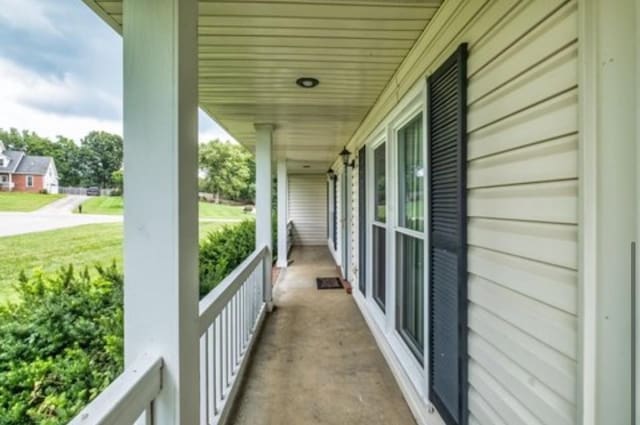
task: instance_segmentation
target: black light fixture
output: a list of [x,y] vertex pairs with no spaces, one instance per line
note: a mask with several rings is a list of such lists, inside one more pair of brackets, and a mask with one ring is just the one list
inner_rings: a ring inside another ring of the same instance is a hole
[[327,172],[327,174],[329,178],[329,179],[333,179],[335,176],[335,174],[333,170],[331,169],[333,168],[329,168]]
[[346,145],[339,154],[342,158],[343,164],[347,167],[355,168],[355,160],[349,162],[349,157],[350,159],[351,152],[347,150]]
[[311,77],[301,77],[296,80],[296,84],[301,87],[306,89],[313,88],[319,85],[319,80],[315,78]]

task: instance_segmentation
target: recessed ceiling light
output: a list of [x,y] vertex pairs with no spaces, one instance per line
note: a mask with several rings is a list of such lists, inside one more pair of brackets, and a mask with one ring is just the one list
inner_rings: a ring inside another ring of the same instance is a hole
[[315,78],[309,77],[302,77],[298,79],[297,78],[296,83],[297,85],[303,88],[313,88],[315,87],[319,84],[319,80]]

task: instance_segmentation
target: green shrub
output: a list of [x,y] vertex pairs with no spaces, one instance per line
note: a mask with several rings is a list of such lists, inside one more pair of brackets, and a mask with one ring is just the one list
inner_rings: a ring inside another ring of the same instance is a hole
[[[107,267],[97,267],[98,274],[90,275],[87,270],[76,273],[71,266],[51,275],[36,272],[29,279],[23,274],[16,285],[17,302],[0,306],[0,425],[64,425],[115,379],[123,370],[123,276],[116,266]],[[201,295],[206,294],[255,250],[255,224],[251,220],[237,225],[227,226],[210,234],[200,247],[200,263]]]
[[204,296],[219,283],[255,250],[255,222],[247,220],[237,225],[228,225],[223,227],[215,232],[210,233],[200,247],[199,265],[200,287],[200,295]]
[[28,279],[23,275],[16,287],[20,302],[0,306],[0,425],[56,425],[66,423],[85,405],[107,386],[123,369],[123,345],[122,276],[115,266],[106,268],[98,267],[98,276],[90,276],[88,272],[76,273],[71,266],[49,277],[38,273]]

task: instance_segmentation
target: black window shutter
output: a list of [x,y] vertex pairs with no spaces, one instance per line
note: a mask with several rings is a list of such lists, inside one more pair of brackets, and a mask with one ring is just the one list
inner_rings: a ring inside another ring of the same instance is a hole
[[430,304],[430,399],[448,425],[467,425],[467,286],[466,229],[466,73],[467,45],[463,44],[428,80],[428,131],[430,180],[429,185],[429,254],[430,276],[429,294]]
[[366,181],[366,145],[359,150],[358,157],[358,175],[359,179],[358,186],[358,212],[359,216],[358,221],[359,243],[359,247],[358,251],[359,255],[359,264],[358,268],[359,286],[360,292],[364,295],[366,295],[366,231],[367,227],[366,218]]

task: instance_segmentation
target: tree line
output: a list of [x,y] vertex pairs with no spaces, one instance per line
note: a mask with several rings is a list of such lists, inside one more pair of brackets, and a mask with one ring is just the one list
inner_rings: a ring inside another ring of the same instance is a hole
[[[54,140],[40,136],[34,132],[26,130],[20,131],[13,128],[9,130],[0,129],[0,139],[8,149],[23,151],[30,155],[41,156],[49,156],[54,158],[59,177],[59,186],[97,186],[103,188],[122,188],[124,176],[122,171],[123,159],[123,139],[118,135],[102,131],[92,131],[78,143],[63,136],[59,136]],[[217,200],[227,200],[251,202],[255,196],[255,162],[252,154],[239,144],[215,139],[199,146],[199,167],[200,171],[199,186],[200,191],[214,194]]]

